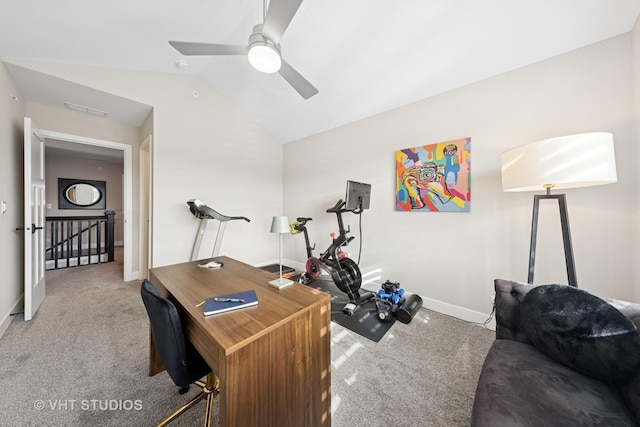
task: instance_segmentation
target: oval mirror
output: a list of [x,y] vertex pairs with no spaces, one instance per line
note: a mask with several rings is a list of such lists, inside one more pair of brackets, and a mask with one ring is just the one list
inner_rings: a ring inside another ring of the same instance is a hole
[[90,206],[98,202],[101,198],[101,193],[99,189],[92,185],[87,183],[77,183],[69,186],[65,191],[65,198],[71,203],[78,206]]

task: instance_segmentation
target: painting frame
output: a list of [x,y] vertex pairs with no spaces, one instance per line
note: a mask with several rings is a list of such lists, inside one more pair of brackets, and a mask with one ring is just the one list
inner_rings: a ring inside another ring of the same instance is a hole
[[395,210],[406,212],[410,211],[427,212],[470,212],[471,204],[471,137],[459,139],[396,150],[395,154],[396,164],[396,171]]

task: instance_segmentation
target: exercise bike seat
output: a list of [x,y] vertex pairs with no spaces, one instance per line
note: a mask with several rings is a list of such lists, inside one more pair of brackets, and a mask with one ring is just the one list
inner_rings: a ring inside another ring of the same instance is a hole
[[304,217],[299,217],[295,219],[297,220],[297,222],[305,223],[312,220],[312,218]]

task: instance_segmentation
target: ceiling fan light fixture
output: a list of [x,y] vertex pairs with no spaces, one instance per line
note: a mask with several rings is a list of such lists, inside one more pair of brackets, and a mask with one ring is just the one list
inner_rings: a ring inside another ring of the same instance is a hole
[[249,63],[257,70],[266,73],[274,73],[280,70],[281,64],[281,58],[280,53],[276,47],[264,40],[253,41],[249,47],[248,56]]

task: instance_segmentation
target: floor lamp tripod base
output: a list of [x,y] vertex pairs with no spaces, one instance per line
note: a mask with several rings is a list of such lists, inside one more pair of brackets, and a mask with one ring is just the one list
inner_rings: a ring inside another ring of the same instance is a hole
[[535,264],[536,242],[539,207],[540,200],[544,200],[553,199],[558,201],[562,231],[565,256],[565,260],[569,285],[577,287],[576,271],[575,266],[571,241],[566,200],[565,194],[548,194],[542,195],[534,195],[533,215],[532,222],[531,240],[529,258],[528,283],[533,283],[534,272]]

